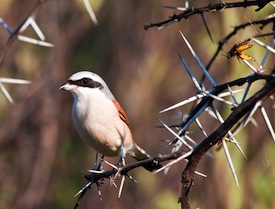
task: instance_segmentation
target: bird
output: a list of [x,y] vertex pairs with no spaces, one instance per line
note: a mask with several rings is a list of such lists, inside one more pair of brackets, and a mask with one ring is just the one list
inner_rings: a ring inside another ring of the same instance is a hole
[[[88,71],[79,71],[70,76],[66,83],[62,84],[59,89],[69,91],[72,93],[74,100],[72,108],[72,119],[79,134],[83,141],[103,156],[113,157],[120,156],[120,162],[125,162],[125,157],[127,153],[133,158],[138,161],[144,160],[153,158],[148,153],[141,148],[134,142],[130,126],[129,120],[127,115],[119,103],[115,98],[105,82],[98,74]],[[152,163],[143,166],[145,169],[151,172],[162,167],[158,162],[153,161]]]

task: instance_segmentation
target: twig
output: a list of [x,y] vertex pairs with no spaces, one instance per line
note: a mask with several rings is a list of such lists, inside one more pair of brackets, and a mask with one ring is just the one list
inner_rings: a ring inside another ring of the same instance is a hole
[[242,7],[245,8],[251,6],[258,6],[257,12],[258,11],[262,8],[268,3],[272,1],[273,0],[264,0],[260,1],[256,0],[250,0],[252,1],[232,2],[225,3],[223,2],[214,4],[210,4],[206,6],[198,8],[188,8],[183,12],[179,14],[175,14],[168,19],[161,22],[156,23],[152,23],[148,25],[144,25],[144,29],[146,30],[153,27],[161,27],[165,25],[169,25],[172,22],[179,22],[182,18],[187,19],[191,16],[197,14],[201,14],[205,12],[213,12],[220,11],[226,9]]
[[18,34],[20,33],[20,30],[28,20],[30,17],[34,17],[37,13],[38,11],[47,0],[39,0],[27,17],[24,20],[14,31],[9,30],[10,34],[10,35],[4,46],[0,51],[0,68],[6,55],[9,49],[16,39]]

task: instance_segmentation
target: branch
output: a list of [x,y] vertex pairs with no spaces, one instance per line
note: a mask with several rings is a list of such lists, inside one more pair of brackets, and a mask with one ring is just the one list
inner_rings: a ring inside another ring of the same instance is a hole
[[215,4],[209,4],[208,6],[197,8],[186,8],[186,10],[178,15],[174,14],[173,16],[169,17],[169,19],[161,22],[156,23],[152,23],[148,25],[144,25],[144,29],[146,30],[153,27],[161,27],[169,24],[174,22],[178,22],[182,19],[184,18],[186,19],[193,15],[197,14],[201,14],[205,12],[213,12],[220,11],[225,9],[243,7],[245,8],[251,6],[258,6],[258,9],[255,10],[258,11],[264,7],[267,4],[273,0],[260,0],[262,1],[255,0],[251,0],[253,1],[233,2],[225,3],[223,2]]
[[[181,156],[185,153],[181,151],[177,152],[176,152],[166,155],[160,155],[156,157],[153,158],[140,161],[121,167],[121,171],[120,171],[122,175],[125,175],[130,171],[136,168],[145,166],[152,165],[152,163],[158,163],[167,161],[179,158]],[[87,174],[83,176],[89,181],[93,181],[94,182],[98,181],[102,179],[107,179],[117,173],[117,172],[116,168],[111,170],[100,173]]]
[[[228,85],[230,87],[237,86],[241,86],[245,84],[246,83],[250,84],[257,80],[263,79],[267,81],[268,82],[273,79],[274,79],[274,75],[263,74],[257,73],[258,74],[253,74],[249,76],[242,78],[237,79],[220,85],[216,86],[209,90],[211,94],[216,96],[222,92],[228,89]],[[178,134],[182,137],[183,134],[187,129],[192,122],[193,124],[194,119],[198,117],[203,111],[201,110],[204,110],[212,104],[214,100],[214,98],[209,96],[206,96],[202,98],[202,99],[191,111],[187,119],[183,121],[180,125],[181,128]],[[172,141],[174,143],[178,140],[176,139]]]
[[265,100],[275,93],[275,78],[273,75],[273,79],[268,82],[265,86],[250,98],[246,101],[241,104],[237,107],[233,109],[232,113],[230,115],[219,128],[218,128],[210,135],[197,146],[192,153],[188,158],[188,163],[185,169],[182,174],[182,195],[180,199],[181,205],[182,203],[182,208],[186,209],[190,209],[190,202],[189,193],[194,180],[194,176],[195,170],[202,156],[212,147],[218,143],[222,141],[223,138],[232,127],[255,106],[257,102]]
[[[138,167],[149,165],[151,165],[154,163],[164,162],[167,161],[179,158],[180,157],[185,154],[183,151],[177,151],[179,152],[175,152],[168,155],[161,155],[157,157],[149,159],[136,162],[132,164],[130,164],[120,168],[120,174],[125,176],[129,176],[128,172]],[[91,173],[84,175],[85,179],[90,182],[82,188],[78,194],[80,194],[80,195],[74,207],[74,208],[78,208],[80,201],[84,196],[92,184],[96,183],[94,184],[100,185],[99,181],[100,182],[105,179],[109,179],[113,177],[117,174],[118,170],[116,169],[106,171],[97,173]]]

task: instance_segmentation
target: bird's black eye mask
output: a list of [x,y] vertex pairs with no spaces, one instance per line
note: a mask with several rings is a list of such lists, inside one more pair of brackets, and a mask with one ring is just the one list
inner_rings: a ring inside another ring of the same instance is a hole
[[69,84],[73,84],[79,86],[92,88],[96,88],[103,89],[103,85],[100,83],[89,78],[84,77],[84,78],[77,80],[68,80],[68,81]]

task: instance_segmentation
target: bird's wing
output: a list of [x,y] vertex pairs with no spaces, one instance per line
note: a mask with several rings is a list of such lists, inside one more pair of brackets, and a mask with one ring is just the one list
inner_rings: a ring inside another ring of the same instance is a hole
[[118,102],[118,101],[114,99],[113,102],[119,113],[119,115],[121,119],[121,120],[125,122],[130,129],[130,123],[128,117],[125,112],[121,106]]

